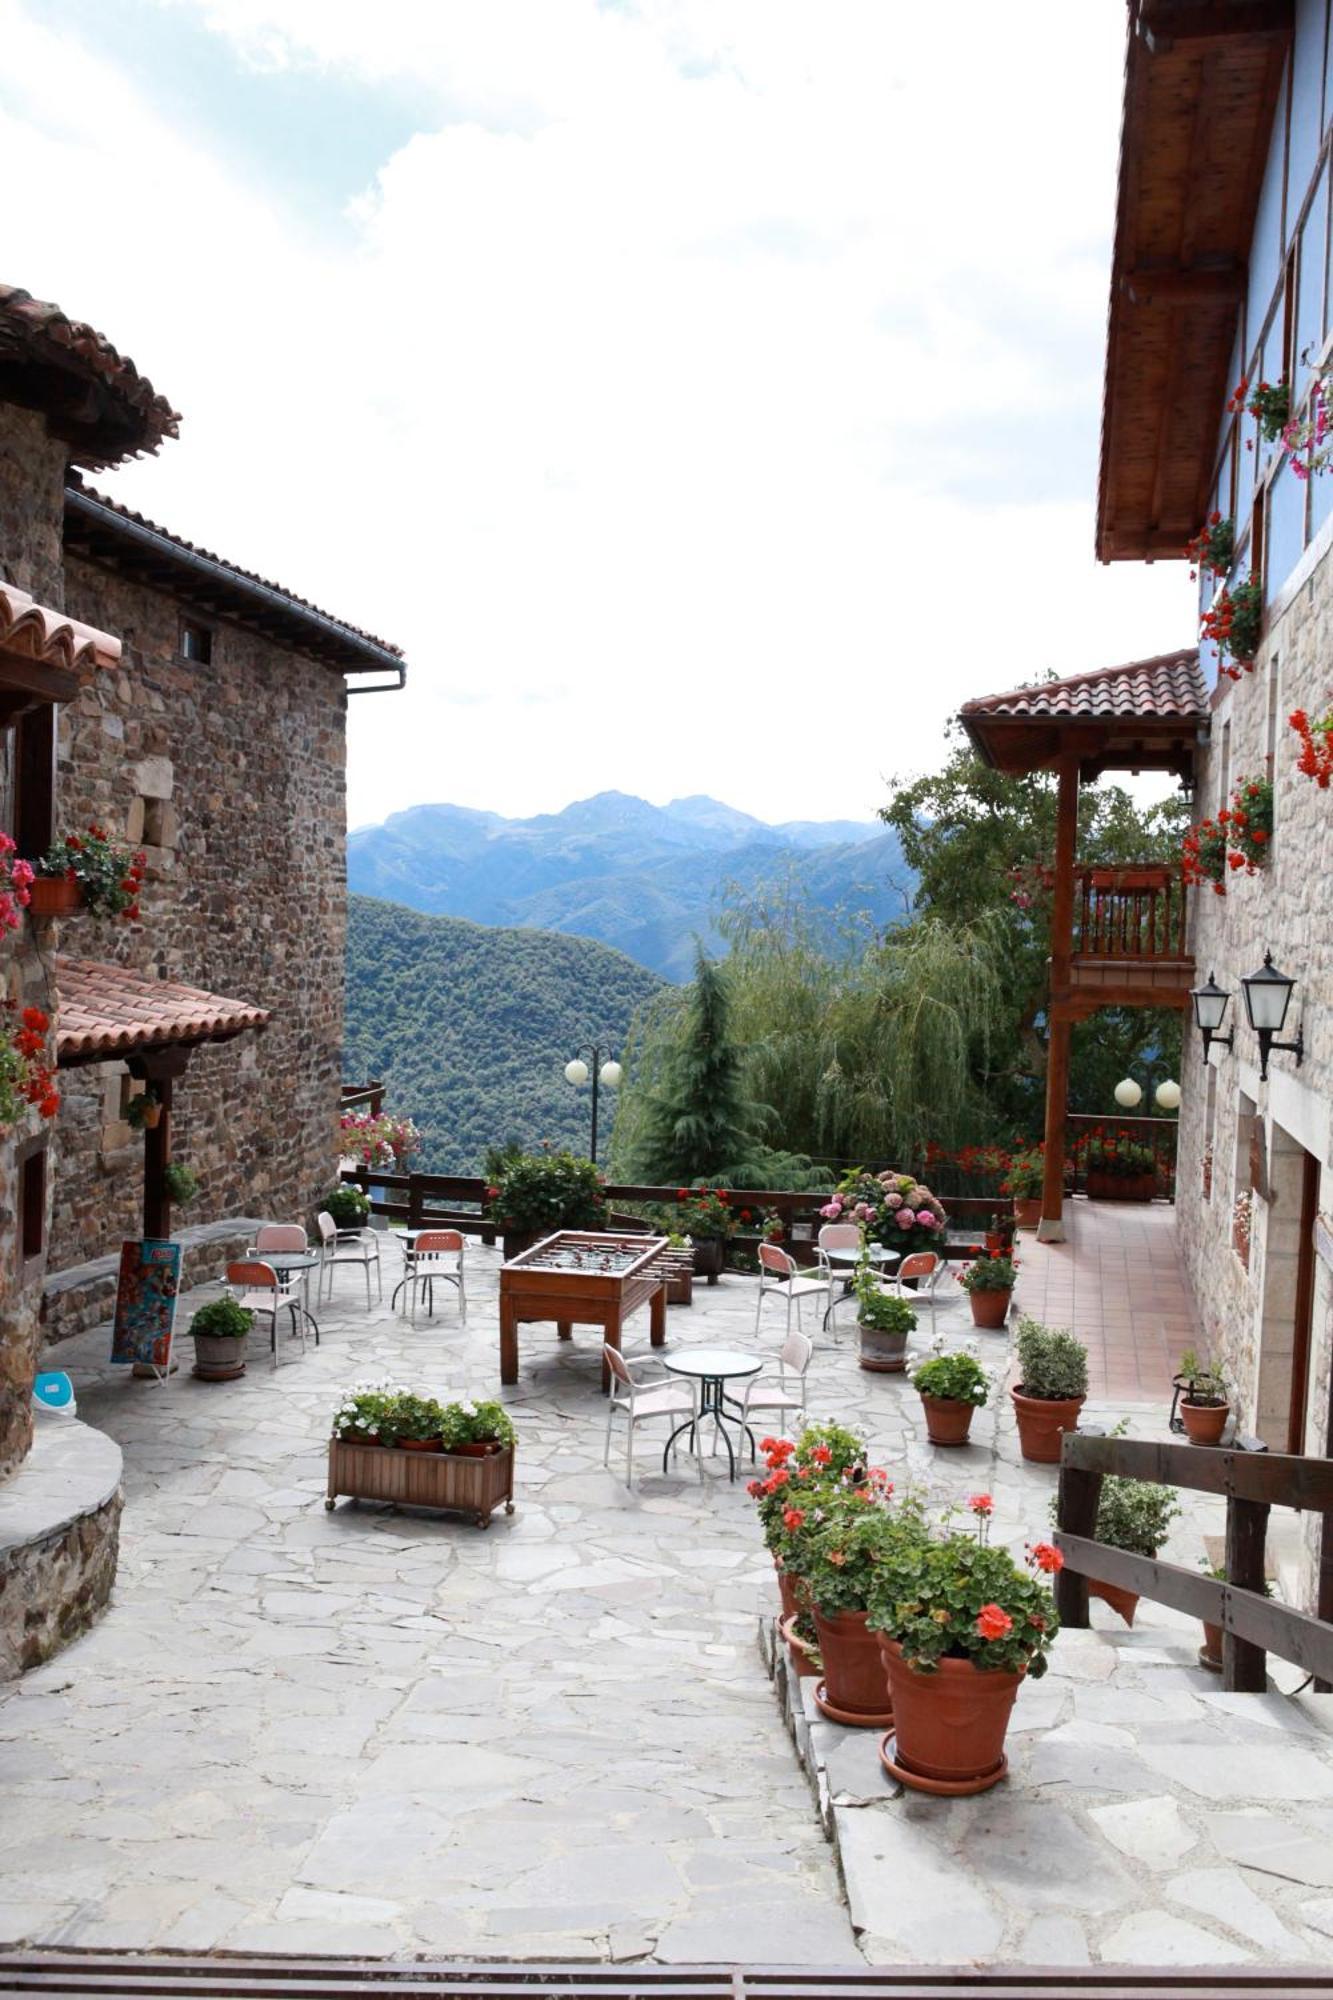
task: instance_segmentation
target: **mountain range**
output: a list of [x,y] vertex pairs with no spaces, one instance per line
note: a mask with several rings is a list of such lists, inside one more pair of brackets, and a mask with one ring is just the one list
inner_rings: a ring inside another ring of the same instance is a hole
[[605,791],[553,813],[519,819],[447,804],[416,805],[348,835],[348,885],[354,893],[493,926],[528,928],[598,939],[669,980],[690,978],[696,938],[711,950],[719,947],[715,918],[731,884],[742,893],[776,880],[789,881],[819,908],[864,910],[880,925],[895,923],[908,912],[914,884],[894,834],[873,821],[767,823],[703,795],[679,799],[661,807],[617,791]]

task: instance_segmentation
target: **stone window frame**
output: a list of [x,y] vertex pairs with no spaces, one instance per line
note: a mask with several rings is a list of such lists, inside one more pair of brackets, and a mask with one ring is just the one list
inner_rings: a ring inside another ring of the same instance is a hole
[[216,627],[202,619],[182,613],[179,620],[176,657],[179,662],[192,667],[213,665]]
[[15,1152],[15,1260],[20,1282],[25,1285],[43,1276],[47,1247],[47,1200],[50,1183],[50,1151],[48,1134],[41,1133],[19,1144]]

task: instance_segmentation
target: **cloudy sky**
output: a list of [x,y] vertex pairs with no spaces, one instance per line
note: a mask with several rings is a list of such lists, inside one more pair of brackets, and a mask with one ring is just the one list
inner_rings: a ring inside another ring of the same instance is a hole
[[911,7],[897,0],[90,0],[0,0],[0,181],[6,188],[1,275],[101,327],[184,413],[181,441],[103,483],[152,517],[405,646],[409,691],[352,703],[349,781],[354,825],[429,798],[528,814],[612,785],[655,799],[706,791],[767,818],[870,816],[892,777],[932,765],[948,712],[969,695],[1189,643],[1193,621],[1183,565],[1097,567],[1092,558],[1093,493],[1123,46],[1123,0]]

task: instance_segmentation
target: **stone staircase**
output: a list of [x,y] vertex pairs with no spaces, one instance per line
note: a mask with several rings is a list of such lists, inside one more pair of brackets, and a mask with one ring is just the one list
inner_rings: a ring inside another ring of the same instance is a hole
[[[885,1774],[878,1760],[879,1731],[843,1729],[818,1715],[811,1679],[799,1680],[772,1621],[760,1621],[760,1648],[839,1864],[858,1941],[869,1964],[1194,1967],[1326,1965],[1333,1956],[1333,1697],[1304,1693],[1228,1694],[1197,1663],[1200,1627],[1146,1602],[1134,1631],[1113,1624],[1059,1634],[1045,1678],[1022,1687],[1008,1738],[1009,1777],[989,1793],[952,1801],[906,1792]],[[1278,1665],[1287,1684],[1297,1684],[1297,1670]]]

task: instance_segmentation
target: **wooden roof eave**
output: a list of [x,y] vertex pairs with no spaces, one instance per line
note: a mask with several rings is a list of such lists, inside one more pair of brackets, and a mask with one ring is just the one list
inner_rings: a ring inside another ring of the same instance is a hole
[[1003,775],[1018,776],[1057,769],[1067,755],[1077,755],[1083,780],[1087,782],[1108,771],[1164,770],[1186,777],[1192,773],[1196,742],[1195,729],[1179,719],[1129,718],[1099,722],[1075,719],[987,716],[963,716],[964,730],[982,762]]

